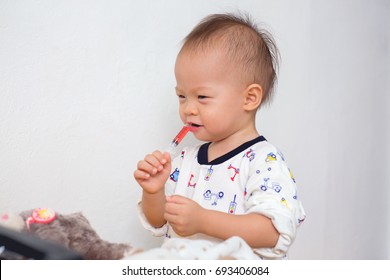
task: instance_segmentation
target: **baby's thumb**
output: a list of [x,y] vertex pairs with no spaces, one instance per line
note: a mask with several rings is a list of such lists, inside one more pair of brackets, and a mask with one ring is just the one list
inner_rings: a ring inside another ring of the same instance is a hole
[[170,153],[166,152],[163,154],[165,162],[164,164],[164,168],[165,170],[169,170],[170,172],[171,166],[171,157]]
[[169,152],[165,152],[163,155],[165,160],[168,162],[172,161],[171,160],[171,154]]

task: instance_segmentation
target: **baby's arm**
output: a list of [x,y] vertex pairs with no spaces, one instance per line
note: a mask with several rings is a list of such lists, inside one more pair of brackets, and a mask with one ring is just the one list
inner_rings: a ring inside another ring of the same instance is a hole
[[233,236],[238,236],[244,239],[252,248],[269,247],[274,247],[278,240],[279,234],[273,225],[270,219],[260,214],[252,213],[241,215],[233,215],[218,211],[204,209],[198,204],[192,200],[184,197],[175,195],[167,198],[167,202],[165,208],[165,218],[170,224],[178,235],[187,236],[198,233],[202,233],[213,237],[225,240]]
[[260,214],[252,213],[241,215],[232,215],[230,214],[212,210],[208,210],[205,219],[205,226],[203,230],[205,234],[225,240],[233,236],[238,236],[242,238],[253,248],[260,248],[267,247],[271,248],[275,246],[280,235],[273,225],[272,221],[268,218]]
[[149,223],[156,228],[160,227],[167,222],[164,218],[165,198],[165,191],[164,187],[169,175],[171,167],[171,159],[169,153],[163,153],[159,151],[156,151],[151,154],[147,155],[144,160],[140,160],[134,173],[134,177],[143,190],[142,199],[142,209]]

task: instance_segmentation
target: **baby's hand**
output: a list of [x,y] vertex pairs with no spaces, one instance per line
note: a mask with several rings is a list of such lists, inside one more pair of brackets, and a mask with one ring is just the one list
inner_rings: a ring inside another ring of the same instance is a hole
[[134,177],[138,183],[143,189],[146,193],[153,194],[162,191],[169,176],[171,168],[171,158],[169,153],[163,153],[160,151],[156,151],[151,154],[148,154],[145,159],[138,162],[137,169],[134,173]]
[[204,224],[205,211],[208,211],[203,208],[197,203],[191,199],[182,196],[176,195],[166,197],[165,212],[164,217],[169,223],[175,232],[180,236],[189,236],[201,232]]

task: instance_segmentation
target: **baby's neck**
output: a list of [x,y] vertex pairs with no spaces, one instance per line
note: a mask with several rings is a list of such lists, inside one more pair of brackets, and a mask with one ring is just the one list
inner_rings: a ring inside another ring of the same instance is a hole
[[254,132],[243,135],[239,135],[231,136],[229,138],[214,142],[211,143],[208,148],[208,161],[210,162],[226,154],[245,143],[254,139],[261,135],[256,131],[255,130]]

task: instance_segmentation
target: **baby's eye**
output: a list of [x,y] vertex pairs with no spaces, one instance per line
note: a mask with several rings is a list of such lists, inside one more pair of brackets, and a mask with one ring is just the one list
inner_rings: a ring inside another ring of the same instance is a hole
[[184,103],[186,99],[186,96],[184,95],[179,94],[177,95],[179,102],[180,103]]

